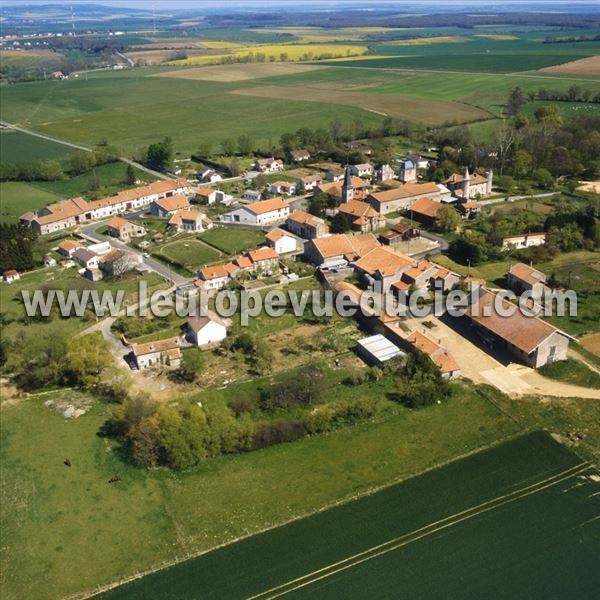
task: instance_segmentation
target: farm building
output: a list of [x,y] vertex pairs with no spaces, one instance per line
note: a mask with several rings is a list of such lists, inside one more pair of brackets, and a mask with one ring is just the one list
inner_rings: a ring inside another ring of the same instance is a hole
[[128,211],[141,209],[150,205],[155,201],[172,196],[186,193],[189,189],[189,182],[183,178],[174,180],[162,180],[136,188],[119,192],[112,196],[92,201],[87,201],[82,198],[76,198],[49,205],[35,213],[26,213],[20,217],[20,221],[33,227],[37,233],[43,235],[78,225],[83,222],[97,220],[105,218]]
[[546,240],[546,233],[527,233],[517,235],[507,236],[502,239],[502,250],[521,249],[545,244]]
[[393,225],[390,229],[380,233],[379,238],[382,243],[390,245],[399,243],[401,242],[419,238],[421,234],[420,230],[416,228],[411,224],[405,221],[400,221]]
[[508,288],[512,290],[519,295],[525,292],[531,292],[537,296],[542,296],[547,286],[545,274],[531,266],[521,263],[517,263],[510,266],[506,278]]
[[435,225],[438,213],[443,206],[440,202],[433,201],[427,198],[418,198],[410,207],[411,215],[416,219],[427,225],[431,226]]
[[397,346],[381,334],[377,334],[357,341],[357,353],[370,365],[379,367],[383,367],[387,361],[397,358],[401,358],[407,356]]
[[135,365],[140,370],[158,366],[168,366],[172,368],[178,368],[181,364],[182,357],[179,338],[174,337],[168,339],[145,343],[132,345],[132,353]]
[[[536,369],[547,364],[567,359],[568,344],[572,338],[567,334],[535,316],[527,315],[516,306],[505,299],[484,288],[479,288],[466,310],[466,317],[492,347],[500,347],[506,350],[520,361],[529,366]],[[501,307],[502,314],[497,310]]]

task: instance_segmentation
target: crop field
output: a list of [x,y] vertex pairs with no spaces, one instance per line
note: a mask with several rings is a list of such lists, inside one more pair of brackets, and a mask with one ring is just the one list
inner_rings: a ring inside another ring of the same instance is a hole
[[216,227],[200,235],[203,241],[229,255],[237,254],[249,249],[254,248],[265,241],[264,232],[257,229],[251,229],[226,227]]
[[[360,598],[392,596],[400,589],[409,598],[476,598],[501,596],[515,598],[539,597],[540,591],[544,598],[591,597],[600,582],[596,561],[600,546],[597,493],[599,489],[596,470],[543,433],[533,433],[349,503],[222,548],[104,594],[102,598],[133,600],[151,595],[167,599],[188,598],[245,598],[260,599],[286,597]],[[424,578],[423,565],[433,567]]]
[[[237,60],[248,58],[251,54],[255,55],[260,54],[264,55],[267,61],[288,61],[310,60],[322,58],[349,57],[364,54],[368,51],[368,47],[363,45],[309,43],[311,44],[286,44],[258,45],[241,48],[235,48],[228,54],[209,56],[192,56],[186,59],[171,61],[170,64],[177,65],[192,65],[217,64],[230,57]],[[286,58],[282,59],[284,53]]]
[[317,70],[322,67],[314,65],[282,63],[254,63],[234,65],[212,66],[174,70],[156,74],[155,77],[164,77],[182,79],[199,80],[221,82],[233,82],[268,77],[288,75]]
[[[150,76],[158,71],[149,69],[124,74],[114,73],[98,75],[86,81],[82,79],[63,82],[38,82],[12,86],[3,91],[3,100],[0,111],[4,120],[24,124],[42,132],[64,139],[94,145],[101,139],[106,139],[126,153],[136,154],[149,144],[165,136],[171,136],[177,149],[183,153],[195,152],[200,139],[218,143],[229,136],[236,137],[243,133],[250,134],[259,144],[278,139],[283,132],[294,131],[303,124],[312,127],[326,127],[336,118],[350,122],[360,119],[365,125],[381,123],[382,117],[351,106],[302,102],[300,98],[294,101],[248,97],[227,93],[233,88],[231,83],[205,82],[173,78],[169,83],[169,96],[164,95],[164,79]],[[115,98],[114,89],[119,89],[119,97]],[[203,117],[199,118],[199,106]]]
[[383,116],[390,116],[423,122],[429,125],[439,125],[450,120],[465,122],[489,118],[490,114],[472,106],[446,101],[421,99],[400,95],[377,94],[364,92],[338,91],[331,89],[322,89],[303,86],[293,87],[264,86],[239,90],[234,93],[246,96],[295,100],[300,97],[307,102],[317,102],[323,104],[330,102],[341,105],[353,106]]
[[184,267],[201,267],[208,263],[213,262],[219,257],[220,253],[198,240],[190,238],[167,243],[160,250],[160,254],[170,260],[180,264]]
[[367,66],[373,68],[428,69],[439,71],[508,73],[536,70],[597,55],[598,49],[597,43],[591,42],[548,44],[525,37],[512,40],[457,36],[441,36],[411,40],[395,40],[375,45],[372,56],[382,55],[381,60],[364,61],[361,57],[340,63],[350,66]]
[[583,75],[600,76],[600,55],[596,55],[570,62],[567,62],[539,70],[547,73],[558,74],[574,75],[576,76]]

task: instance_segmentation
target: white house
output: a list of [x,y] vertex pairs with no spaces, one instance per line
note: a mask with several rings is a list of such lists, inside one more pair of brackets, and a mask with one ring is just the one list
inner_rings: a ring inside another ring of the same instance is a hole
[[284,164],[282,160],[269,157],[270,158],[259,159],[255,161],[254,166],[255,170],[264,173],[272,173],[284,170]]
[[546,233],[527,233],[518,235],[508,236],[502,239],[502,250],[519,249],[542,245],[546,242]]
[[257,190],[253,190],[249,189],[244,192],[244,194],[243,198],[247,200],[249,200],[253,202],[257,202],[261,200],[262,198],[262,194],[261,192]]
[[321,184],[322,180],[321,175],[317,174],[313,174],[299,178],[296,183],[296,187],[305,191],[310,191],[314,190],[317,186]]
[[413,183],[417,181],[417,165],[415,161],[408,159],[401,164],[398,174],[399,178],[403,183]]
[[197,189],[196,196],[201,202],[209,205],[214,204],[217,200],[217,192],[215,189],[208,187],[203,187]]
[[350,169],[352,175],[360,177],[373,175],[374,170],[372,165],[369,163],[362,163],[364,164],[359,164],[351,166]]
[[293,195],[296,191],[296,185],[293,183],[285,181],[278,181],[271,184],[270,188],[270,192],[274,194],[280,194],[289,196]]
[[206,315],[198,315],[187,318],[187,336],[190,342],[197,346],[203,346],[218,343],[225,339],[227,335],[227,330],[225,321],[220,318],[216,313],[208,310]]
[[255,225],[267,225],[285,220],[289,215],[289,205],[281,198],[272,198],[272,199],[261,201],[237,208],[221,215],[221,220],[225,222],[244,223]]
[[217,182],[222,181],[222,176],[212,169],[205,169],[197,173],[200,180],[206,183],[213,183]]
[[86,248],[79,248],[73,253],[73,257],[80,265],[86,269],[97,269],[101,256],[93,252]]
[[391,180],[395,178],[395,173],[393,168],[388,164],[382,164],[377,170],[376,175],[378,181],[383,182]]
[[101,256],[112,251],[112,247],[109,241],[105,241],[89,245],[87,248],[88,250]]
[[204,268],[199,271],[199,278],[196,282],[197,287],[207,290],[211,290],[220,289],[228,283],[232,273],[237,268],[231,264],[220,264],[207,267]]
[[203,213],[198,211],[191,210],[189,211],[178,211],[172,216],[168,223],[168,229],[172,231],[200,232],[212,228],[213,224],[212,220]]
[[10,269],[3,272],[3,280],[7,283],[12,283],[20,279],[20,276],[18,272],[14,269]]
[[278,254],[283,254],[296,251],[297,247],[297,239],[292,235],[282,229],[276,228],[266,234],[266,238],[268,245],[272,247]]

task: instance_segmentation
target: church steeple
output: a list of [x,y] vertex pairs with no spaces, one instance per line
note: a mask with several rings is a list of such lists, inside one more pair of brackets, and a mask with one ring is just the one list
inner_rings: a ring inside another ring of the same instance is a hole
[[353,200],[354,192],[354,188],[352,183],[352,179],[349,165],[346,165],[344,179],[342,187],[341,196],[341,203],[346,203]]
[[469,172],[468,167],[466,167],[464,177],[462,183],[462,187],[463,197],[465,200],[469,200],[470,196],[470,184],[471,180]]

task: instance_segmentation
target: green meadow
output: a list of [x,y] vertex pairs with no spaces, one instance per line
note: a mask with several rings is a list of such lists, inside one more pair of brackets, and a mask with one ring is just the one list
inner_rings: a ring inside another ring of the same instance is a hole
[[[66,176],[64,180],[49,182],[44,181],[24,182],[0,182],[0,221],[9,222],[16,222],[23,213],[30,211],[34,212],[49,204],[65,199],[79,196],[89,199],[106,197],[128,187],[125,183],[126,165],[121,162],[115,162],[96,167],[91,171],[75,177]],[[136,169],[136,178],[142,181],[153,181],[154,177],[143,171]],[[97,177],[98,188],[92,191],[90,187],[91,179]],[[31,135],[26,137],[35,140]]]
[[34,137],[24,133],[8,129],[0,129],[0,162],[5,163],[14,163],[22,161],[45,160],[63,160],[76,150],[76,149],[47,140]]

